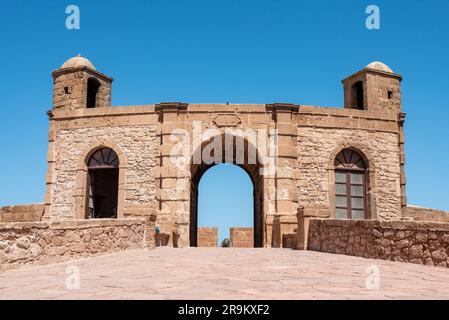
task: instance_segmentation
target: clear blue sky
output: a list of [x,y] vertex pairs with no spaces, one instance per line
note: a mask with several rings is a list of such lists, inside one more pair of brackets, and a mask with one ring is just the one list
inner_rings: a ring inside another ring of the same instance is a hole
[[[449,34],[449,1],[326,1],[202,0],[180,1],[161,0],[95,1],[49,1],[19,0],[3,2],[0,14],[0,30],[2,42],[0,57],[2,73],[0,103],[1,110],[0,205],[39,202],[44,199],[48,120],[45,112],[51,108],[52,88],[51,72],[69,58],[79,53],[91,60],[99,70],[114,77],[113,105],[147,104],[164,101],[257,103],[288,102],[328,106],[343,106],[343,93],[340,80],[375,60],[383,61],[403,76],[403,103],[407,118],[406,124],[407,188],[409,203],[449,210],[449,170],[446,164],[449,157]],[[81,31],[68,31],[65,27],[65,7],[74,3],[81,8]],[[381,30],[365,29],[365,8],[370,4],[379,5],[381,12]],[[219,202],[222,210],[235,213],[235,208],[248,208],[252,199],[232,196],[232,201]],[[202,188],[212,190],[223,185],[223,179],[230,177],[229,169],[216,169],[215,178],[202,182]],[[231,190],[246,183],[245,173],[234,172],[236,178],[225,183]],[[244,213],[245,218],[233,220],[235,226],[247,224],[252,213]],[[204,208],[210,208],[210,202],[218,201],[215,195],[204,197]],[[224,222],[218,218],[216,225]]]
[[229,229],[232,227],[253,227],[253,184],[248,174],[241,168],[235,165],[229,164],[222,164],[211,168],[204,174],[200,181],[199,189],[198,208],[198,226],[207,226],[218,227],[218,235],[220,243],[225,238],[229,238]]

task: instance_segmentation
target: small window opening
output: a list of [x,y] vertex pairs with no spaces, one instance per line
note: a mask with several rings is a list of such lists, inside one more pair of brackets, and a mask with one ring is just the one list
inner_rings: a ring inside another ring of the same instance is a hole
[[100,83],[99,81],[93,78],[88,79],[87,90],[87,100],[86,104],[87,108],[95,108],[97,105],[97,94],[101,84]]
[[64,87],[64,90],[65,94],[69,94],[70,92],[69,87]]
[[393,95],[393,91],[388,91],[388,99],[392,99]]
[[351,108],[356,109],[363,110],[364,108],[364,95],[363,82],[361,81],[357,81],[352,87],[352,103]]

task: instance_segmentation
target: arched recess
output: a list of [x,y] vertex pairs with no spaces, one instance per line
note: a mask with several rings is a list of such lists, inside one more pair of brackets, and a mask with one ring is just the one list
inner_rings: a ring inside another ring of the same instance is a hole
[[[191,178],[190,195],[190,219],[189,223],[190,247],[197,247],[198,211],[198,189],[201,178],[208,169],[218,164],[225,163],[231,163],[236,165],[243,169],[249,176],[253,184],[254,218],[254,247],[264,247],[264,229],[265,225],[264,216],[264,181],[261,173],[262,165],[256,147],[246,139],[234,137],[232,137],[232,157],[226,155],[225,144],[226,139],[225,135],[212,137],[210,140],[204,142],[194,151],[190,169]],[[214,158],[220,160],[213,163],[206,163],[202,157],[197,157],[202,154],[202,150],[217,137],[222,141],[221,155],[212,154]],[[243,157],[239,157],[236,150],[239,145],[237,139],[243,142],[243,149],[244,147]],[[255,161],[248,161],[249,154],[251,154],[249,157],[255,159]],[[253,158],[251,155],[255,155]]]
[[365,198],[364,201],[365,219],[376,219],[377,217],[376,203],[375,190],[376,190],[375,175],[376,170],[372,156],[363,145],[355,143],[342,143],[332,152],[329,158],[328,170],[329,186],[329,200],[330,218],[337,218],[337,205],[336,200],[337,194],[336,185],[338,184],[336,180],[336,171],[343,169],[342,167],[338,168],[338,165],[339,161],[336,162],[337,157],[339,157],[343,151],[350,151],[360,156],[360,157],[364,164],[363,173],[364,171],[364,194]]
[[125,181],[127,164],[127,160],[121,148],[113,141],[101,141],[90,144],[87,148],[86,147],[80,156],[78,163],[76,175],[75,207],[75,215],[77,219],[87,219],[88,201],[88,185],[89,181],[88,176],[88,163],[94,153],[103,148],[108,148],[113,150],[117,156],[119,161],[118,174],[117,212],[117,219],[124,218]]

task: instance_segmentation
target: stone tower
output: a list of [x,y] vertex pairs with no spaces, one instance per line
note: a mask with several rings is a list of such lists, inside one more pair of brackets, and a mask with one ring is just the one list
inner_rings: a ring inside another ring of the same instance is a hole
[[344,107],[347,109],[356,109],[368,111],[368,116],[394,119],[398,126],[398,141],[399,153],[400,175],[401,208],[404,215],[407,207],[406,187],[405,166],[405,153],[404,149],[405,139],[404,131],[405,113],[402,112],[402,107],[401,86],[402,76],[396,73],[384,63],[375,61],[369,64],[363,69],[342,81],[344,88]]
[[92,63],[88,60],[80,55],[79,55],[68,60],[58,69],[52,73],[54,81],[53,104],[53,109],[70,110],[88,108],[95,108],[110,107],[111,103],[111,92],[113,79],[97,71]]
[[50,122],[48,139],[49,139],[47,159],[48,161],[48,170],[46,180],[47,187],[45,197],[45,212],[42,220],[47,222],[50,218],[50,210],[52,193],[50,187],[54,179],[53,175],[56,159],[55,141],[58,128],[56,119],[61,116],[73,113],[80,109],[94,109],[103,110],[111,106],[112,78],[97,71],[93,64],[87,59],[79,55],[66,61],[59,69],[55,70],[52,74],[54,84],[53,89],[53,104],[52,111],[48,112]]
[[398,113],[402,112],[401,93],[401,83],[402,79],[401,75],[395,73],[386,65],[380,62],[373,62],[366,66],[365,68],[342,81],[344,88],[344,98],[345,108],[365,110],[380,114],[390,111]]

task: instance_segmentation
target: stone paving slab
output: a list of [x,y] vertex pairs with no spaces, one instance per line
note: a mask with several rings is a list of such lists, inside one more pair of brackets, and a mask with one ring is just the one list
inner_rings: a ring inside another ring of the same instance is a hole
[[[73,262],[0,273],[0,299],[259,299],[449,299],[449,269],[396,262],[385,261],[307,251],[298,251],[286,249],[191,248],[176,249],[170,248],[158,248],[154,250],[137,250]],[[70,290],[66,289],[67,270],[71,266],[79,266],[80,278],[80,290]],[[380,272],[380,289],[368,289],[365,284],[370,275],[366,270],[374,265]]]

